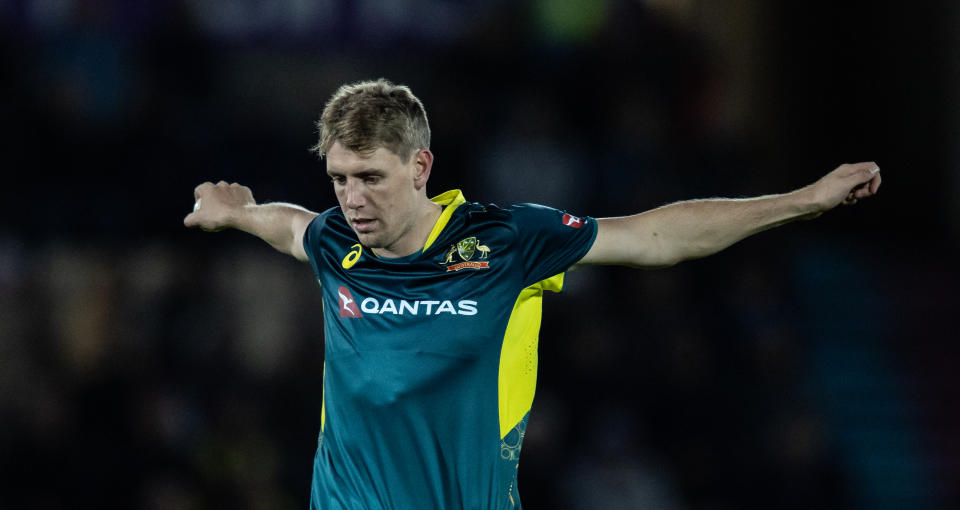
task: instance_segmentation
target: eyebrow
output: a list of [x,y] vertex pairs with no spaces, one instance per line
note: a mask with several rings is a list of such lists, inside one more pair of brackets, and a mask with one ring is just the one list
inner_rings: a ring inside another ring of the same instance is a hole
[[[369,176],[382,176],[386,174],[383,170],[376,168],[367,168],[352,174],[357,177],[362,178]],[[330,176],[343,176],[344,172],[339,171],[335,169],[328,169],[326,173]]]

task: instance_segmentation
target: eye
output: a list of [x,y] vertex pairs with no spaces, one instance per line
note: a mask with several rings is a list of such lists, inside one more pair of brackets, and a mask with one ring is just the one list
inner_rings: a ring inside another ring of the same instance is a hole
[[333,183],[337,185],[341,185],[345,184],[345,178],[346,177],[337,175],[338,176],[331,176],[330,178]]
[[381,177],[379,176],[372,175],[364,177],[364,182],[369,185],[374,185],[379,183],[381,179]]

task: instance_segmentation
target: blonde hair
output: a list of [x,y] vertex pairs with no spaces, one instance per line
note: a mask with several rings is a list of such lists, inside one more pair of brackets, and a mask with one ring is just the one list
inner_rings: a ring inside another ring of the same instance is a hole
[[394,84],[383,78],[373,81],[364,81],[341,86],[327,103],[318,122],[319,143],[310,149],[323,158],[336,141],[353,152],[369,153],[380,147],[388,149],[406,162],[415,151],[430,148],[430,130],[425,110],[422,104],[407,86]]

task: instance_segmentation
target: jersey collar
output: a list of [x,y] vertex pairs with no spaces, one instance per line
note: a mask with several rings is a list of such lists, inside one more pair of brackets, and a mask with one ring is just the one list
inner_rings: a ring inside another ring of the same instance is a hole
[[460,189],[454,189],[445,192],[430,199],[431,201],[444,207],[441,214],[435,224],[421,252],[425,252],[434,242],[443,230],[449,221],[453,213],[458,207],[466,202],[465,198]]

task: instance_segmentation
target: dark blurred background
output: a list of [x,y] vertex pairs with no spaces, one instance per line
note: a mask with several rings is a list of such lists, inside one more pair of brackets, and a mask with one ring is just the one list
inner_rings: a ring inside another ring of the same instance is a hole
[[879,197],[753,237],[715,256],[655,272],[592,267],[570,274],[565,293],[546,299],[538,390],[518,476],[528,509],[960,509],[960,382],[956,326],[960,213],[960,7],[954,2],[787,2],[680,0],[466,0],[8,0],[0,2],[0,77],[4,177],[0,230],[0,509],[127,508],[306,508],[319,423],[323,348],[320,295],[311,270],[241,232],[205,233],[182,227],[196,184],[223,179],[248,184],[260,201],[290,201],[318,211],[336,204],[322,165],[307,149],[316,141],[315,121],[328,97],[341,83],[380,77],[408,84],[425,103],[433,129],[431,194],[459,186],[470,200],[500,203],[534,201],[594,216],[622,215],[687,198],[740,197],[787,191],[808,184],[842,162],[877,161],[885,179]]

